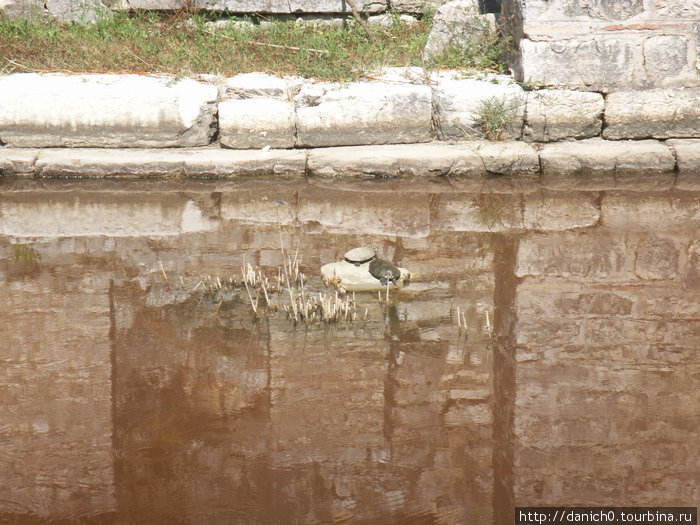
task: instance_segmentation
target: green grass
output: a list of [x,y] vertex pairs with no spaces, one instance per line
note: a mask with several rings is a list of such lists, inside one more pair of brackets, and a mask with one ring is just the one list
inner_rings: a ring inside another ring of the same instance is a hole
[[[384,66],[422,66],[421,54],[430,29],[430,16],[425,16],[415,24],[403,24],[394,16],[394,23],[388,30],[372,26],[373,43],[359,24],[350,23],[342,27],[315,28],[308,24],[298,24],[293,21],[274,21],[247,26],[211,27],[203,14],[118,13],[93,24],[82,25],[45,21],[8,20],[0,16],[0,73],[21,72],[106,72],[161,73],[185,76],[201,73],[218,74],[228,76],[246,72],[263,71],[279,75],[299,75],[328,80],[351,80],[370,73]],[[506,66],[493,58],[503,54],[490,43],[480,51],[456,52],[446,59],[428,65],[432,67],[462,67],[500,71]]]
[[507,110],[504,100],[493,97],[483,101],[477,109],[477,123],[483,132],[484,136],[489,140],[500,140],[503,132],[512,118],[512,111]]

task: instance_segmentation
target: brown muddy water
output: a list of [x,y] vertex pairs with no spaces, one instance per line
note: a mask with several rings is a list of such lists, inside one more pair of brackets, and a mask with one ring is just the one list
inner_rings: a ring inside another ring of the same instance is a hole
[[[516,505],[696,505],[700,498],[700,194],[651,178],[638,183],[571,179],[550,188],[525,180],[152,182],[3,180],[0,189],[0,523],[173,524],[289,524],[300,523],[417,524],[509,524]],[[288,290],[269,291],[279,310],[254,316],[245,288],[225,284],[240,279],[244,261],[275,281],[283,261],[280,244],[297,255],[307,297],[325,291],[317,270],[353,246],[368,245],[416,274],[412,284],[381,302],[375,293],[355,294],[355,322],[295,324],[287,318]]]

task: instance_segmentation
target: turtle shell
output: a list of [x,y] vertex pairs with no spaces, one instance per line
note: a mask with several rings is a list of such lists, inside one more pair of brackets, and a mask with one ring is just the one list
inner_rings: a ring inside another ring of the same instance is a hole
[[400,270],[390,262],[379,259],[375,259],[370,262],[369,269],[370,274],[377,279],[379,279],[382,285],[386,285],[390,281],[395,284],[401,276]]
[[370,261],[376,257],[375,250],[366,246],[355,248],[345,253],[344,258],[349,262],[353,264],[358,265]]

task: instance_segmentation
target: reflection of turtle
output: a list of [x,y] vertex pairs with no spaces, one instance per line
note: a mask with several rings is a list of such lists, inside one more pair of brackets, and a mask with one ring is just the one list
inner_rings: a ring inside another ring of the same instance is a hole
[[376,258],[376,250],[365,246],[352,249],[345,253],[344,257],[346,261],[358,267],[363,264],[371,261]]
[[381,284],[385,287],[391,281],[395,286],[397,281],[401,277],[401,273],[399,269],[391,263],[377,258],[375,258],[370,262],[369,271],[372,276],[380,280]]

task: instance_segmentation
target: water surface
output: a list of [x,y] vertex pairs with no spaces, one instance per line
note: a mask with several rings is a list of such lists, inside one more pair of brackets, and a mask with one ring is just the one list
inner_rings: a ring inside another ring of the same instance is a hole
[[[514,505],[694,505],[700,498],[700,357],[700,194],[645,179],[640,184],[573,182],[548,189],[532,181],[256,181],[230,182],[2,181],[0,190],[0,523],[167,523],[200,524],[376,523],[511,524]],[[245,262],[275,281],[285,254],[297,256],[308,294],[328,293],[317,273],[321,265],[339,259],[348,248],[366,244],[417,275],[407,289],[390,292],[388,303],[371,293],[356,294],[356,322],[293,324],[284,311],[288,291],[270,294],[279,310],[255,316],[244,287],[225,295],[203,290],[239,277]]]

